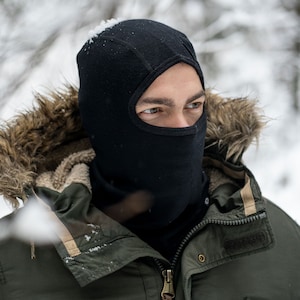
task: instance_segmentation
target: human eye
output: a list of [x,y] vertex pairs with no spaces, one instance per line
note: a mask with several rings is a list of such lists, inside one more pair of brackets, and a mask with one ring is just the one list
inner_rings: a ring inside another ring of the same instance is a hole
[[193,102],[186,105],[186,108],[189,109],[197,109],[202,107],[203,106],[203,102],[201,101],[196,101],[198,102]]
[[159,108],[153,107],[155,108],[149,108],[145,110],[144,110],[140,113],[149,114],[154,114],[158,112],[159,112]]

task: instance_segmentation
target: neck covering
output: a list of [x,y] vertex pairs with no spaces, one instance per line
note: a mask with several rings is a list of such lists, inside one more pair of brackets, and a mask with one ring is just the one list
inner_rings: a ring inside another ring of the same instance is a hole
[[204,79],[192,45],[184,34],[168,26],[155,21],[139,19],[123,21],[103,30],[87,41],[78,54],[77,59],[80,80],[79,99],[79,107],[83,124],[89,136],[96,155],[90,167],[93,201],[98,208],[102,209],[120,201],[130,194],[140,190],[147,190],[153,197],[153,205],[150,210],[128,221],[125,225],[141,235],[149,230],[157,230],[171,226],[189,207],[196,206],[198,211],[203,212],[207,181],[202,169],[202,161],[206,128],[206,117],[205,112],[193,126],[182,128],[169,128],[153,126],[142,121],[135,112],[136,103],[142,94],[160,74],[177,63],[184,62],[194,67],[204,88]]

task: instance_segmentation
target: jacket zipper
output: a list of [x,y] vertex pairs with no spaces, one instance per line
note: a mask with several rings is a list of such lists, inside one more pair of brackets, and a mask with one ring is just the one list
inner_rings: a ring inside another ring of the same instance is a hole
[[163,288],[161,292],[161,297],[163,300],[167,300],[174,299],[175,297],[174,287],[173,282],[173,272],[171,269],[167,269],[161,272],[164,278],[164,283]]
[[176,265],[183,250],[187,244],[199,230],[203,227],[208,224],[215,224],[229,226],[235,226],[242,225],[266,218],[266,213],[262,211],[262,213],[244,218],[244,219],[228,221],[223,220],[211,219],[206,220],[201,222],[191,229],[184,239],[183,239],[178,248],[170,265],[166,269],[163,264],[159,259],[155,258],[154,260],[159,268],[162,274],[164,280],[164,284],[161,293],[161,299],[166,300],[175,299],[175,293],[173,279],[173,273],[175,269]]
[[173,271],[170,264],[163,264],[163,262],[157,258],[154,258],[155,263],[158,267],[162,275],[164,281],[162,290],[161,291],[161,299],[164,300],[168,300],[173,299],[175,298],[175,294],[173,280]]

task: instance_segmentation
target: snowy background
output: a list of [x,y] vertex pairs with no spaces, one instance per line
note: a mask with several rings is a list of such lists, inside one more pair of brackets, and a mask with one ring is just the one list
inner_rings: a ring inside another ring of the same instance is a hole
[[[298,0],[251,0],[247,1],[233,0],[155,0],[151,1],[137,0],[100,0],[96,1],[88,0],[44,0],[0,0],[1,27],[0,32],[0,121],[8,120],[16,114],[32,107],[32,91],[44,91],[48,88],[57,87],[67,81],[77,85],[76,54],[88,37],[88,33],[104,19],[115,18],[151,18],[168,24],[186,33],[194,43],[206,80],[206,86],[217,90],[225,96],[248,96],[259,100],[259,104],[269,118],[269,122],[261,137],[259,145],[250,147],[244,158],[247,166],[252,170],[260,184],[263,194],[276,203],[300,223],[299,197],[300,193],[300,143],[299,62],[299,17],[300,9]],[[6,203],[0,197],[0,217],[11,211]]]

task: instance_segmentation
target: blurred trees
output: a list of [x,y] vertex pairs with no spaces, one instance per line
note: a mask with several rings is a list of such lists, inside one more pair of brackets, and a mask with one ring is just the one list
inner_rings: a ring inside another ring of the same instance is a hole
[[291,63],[290,71],[291,73],[290,80],[287,80],[287,84],[290,85],[290,89],[292,94],[293,106],[296,111],[300,111],[300,91],[299,93],[300,85],[300,27],[300,1],[296,0],[281,0],[282,6],[285,11],[289,14],[291,18],[295,19],[296,22],[295,33],[292,39],[289,47],[290,55],[290,65]]
[[[291,107],[299,112],[299,1],[293,0],[240,1],[236,0],[225,1],[219,0],[155,0],[151,1],[139,0],[67,0],[63,1],[55,0],[50,1],[32,0],[23,1],[19,0],[0,0],[0,17],[1,21],[0,42],[0,57],[1,61],[0,70],[0,106],[9,101],[10,96],[28,79],[33,69],[43,65],[44,59],[62,34],[66,32],[75,36],[81,29],[87,31],[97,25],[101,20],[114,17],[131,18],[152,18],[169,24],[185,32],[193,41],[209,85],[213,86],[215,81],[223,83],[222,88],[238,91],[243,85],[259,94],[264,85],[269,85],[269,89],[282,87]],[[271,69],[272,78],[266,75],[266,68]],[[250,68],[256,69],[249,73]]]

